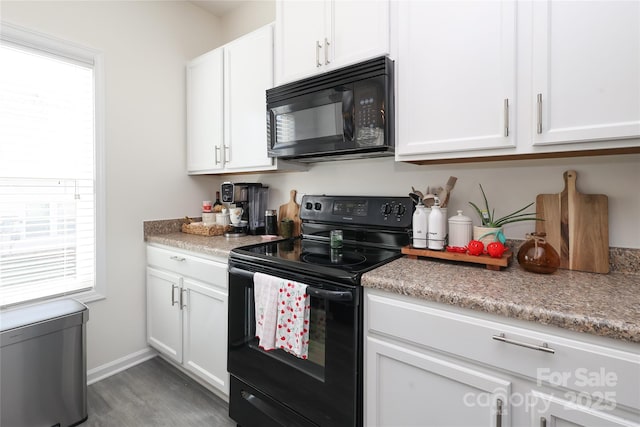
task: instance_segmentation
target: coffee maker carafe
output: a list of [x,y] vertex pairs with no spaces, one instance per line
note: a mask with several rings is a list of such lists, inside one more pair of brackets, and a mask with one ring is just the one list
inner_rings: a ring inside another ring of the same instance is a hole
[[259,235],[265,234],[265,213],[268,203],[268,186],[265,186],[260,183],[238,183],[224,182],[221,186],[221,194],[222,202],[239,207],[243,209],[242,217],[242,221],[247,221],[248,234]]

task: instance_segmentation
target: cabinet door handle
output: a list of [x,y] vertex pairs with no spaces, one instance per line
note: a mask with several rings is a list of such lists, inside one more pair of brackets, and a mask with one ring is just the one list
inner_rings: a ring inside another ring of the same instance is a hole
[[177,256],[173,255],[175,256],[171,256],[170,259],[176,261],[182,262],[186,261],[186,258]]
[[224,145],[224,159],[225,163],[227,163],[231,161],[230,152],[230,148],[228,145]]
[[537,133],[540,134],[542,133],[542,94],[538,92],[537,97]]
[[325,46],[324,55],[325,61],[325,65],[327,65],[330,63],[329,58],[329,47],[330,43],[326,37],[325,36],[324,42]]
[[322,47],[322,46],[319,41],[316,40],[316,67],[318,67],[322,66],[322,63],[320,61],[320,50]]
[[186,304],[184,302],[185,299],[184,296],[183,296],[186,291],[185,289],[181,289],[180,292],[180,300],[179,305],[180,303],[180,309],[183,310],[186,306]]
[[504,136],[507,137],[509,136],[509,102],[508,98],[504,100]]
[[540,420],[540,427],[546,427],[547,424],[546,419],[545,417],[541,417]]
[[173,307],[176,303],[174,296],[174,290],[179,286],[172,284],[171,293],[171,304]]
[[220,163],[219,157],[218,155],[220,151],[220,147],[216,145],[214,150],[215,156],[215,163],[216,165]]
[[549,347],[547,343],[542,343],[542,346],[527,343],[507,338],[506,338],[504,333],[500,333],[502,334],[492,336],[492,339],[514,345],[520,346],[531,349],[542,351],[548,353],[554,354],[555,350]]
[[496,404],[496,427],[502,427],[502,420],[503,406],[503,402],[501,399],[497,399]]

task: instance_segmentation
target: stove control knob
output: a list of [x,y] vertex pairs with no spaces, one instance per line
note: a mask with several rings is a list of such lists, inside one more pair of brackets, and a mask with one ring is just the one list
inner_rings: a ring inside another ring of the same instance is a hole
[[313,204],[310,202],[306,202],[305,205],[305,209],[310,210],[313,208]]
[[317,210],[321,210],[321,203],[317,202],[314,205],[314,209]]
[[389,215],[392,211],[393,210],[391,205],[387,203],[385,203],[381,208],[381,213],[383,213],[385,215]]
[[403,204],[399,204],[395,206],[395,212],[397,215],[398,216],[402,216],[406,211],[406,209]]

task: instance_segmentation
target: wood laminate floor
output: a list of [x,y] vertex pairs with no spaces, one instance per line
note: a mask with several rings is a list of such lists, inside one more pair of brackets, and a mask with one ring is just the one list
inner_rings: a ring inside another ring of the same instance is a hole
[[156,357],[89,386],[87,391],[88,409],[88,420],[80,427],[140,427],[144,426],[199,427],[209,426],[214,427],[237,426],[228,416],[228,404],[159,357]]

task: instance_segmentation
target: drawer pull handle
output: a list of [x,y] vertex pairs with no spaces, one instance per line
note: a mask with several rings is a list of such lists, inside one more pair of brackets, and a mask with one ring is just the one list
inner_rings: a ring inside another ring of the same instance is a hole
[[177,256],[173,255],[175,256],[171,256],[170,259],[173,260],[181,262],[186,261],[186,258]]
[[531,349],[553,354],[556,353],[554,349],[549,347],[547,343],[542,343],[541,346],[518,341],[512,339],[506,338],[504,333],[500,333],[502,334],[492,336],[492,339],[514,345],[520,346]]

